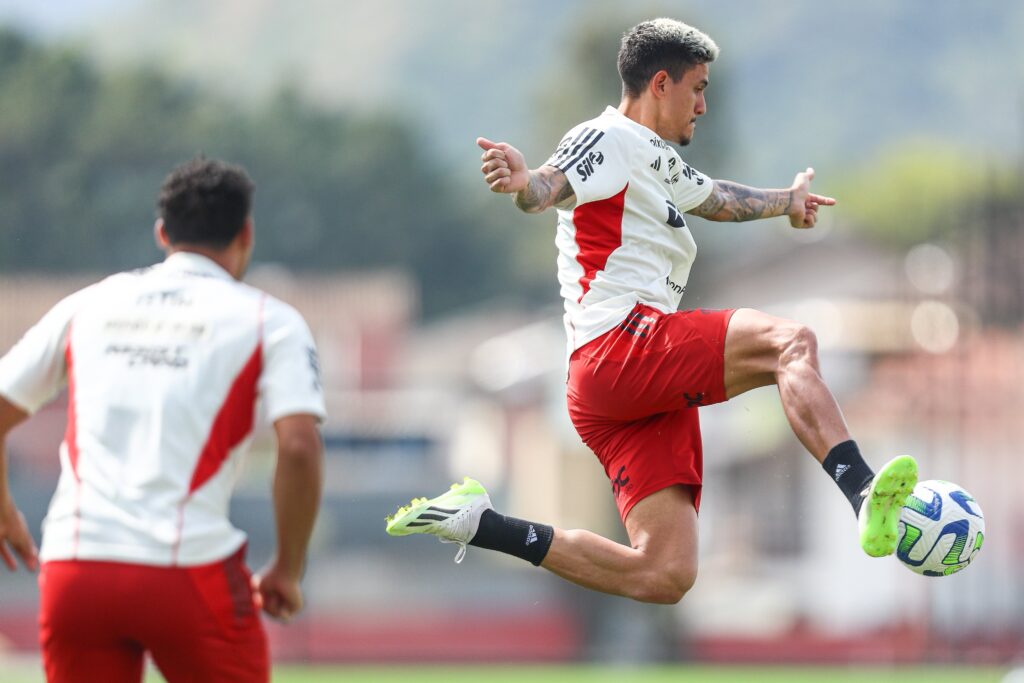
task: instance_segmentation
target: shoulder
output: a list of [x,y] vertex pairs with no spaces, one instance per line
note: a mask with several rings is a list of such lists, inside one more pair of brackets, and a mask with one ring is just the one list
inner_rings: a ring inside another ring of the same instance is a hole
[[546,163],[568,174],[571,169],[582,167],[580,172],[588,176],[596,167],[610,163],[615,166],[628,166],[634,157],[635,151],[648,143],[632,127],[625,124],[619,117],[604,114],[593,119],[580,123],[563,136],[555,152]]
[[308,325],[299,311],[291,305],[275,297],[253,288],[257,292],[263,297],[263,317],[265,332],[268,339],[272,339],[287,336],[298,335],[304,337],[311,336]]

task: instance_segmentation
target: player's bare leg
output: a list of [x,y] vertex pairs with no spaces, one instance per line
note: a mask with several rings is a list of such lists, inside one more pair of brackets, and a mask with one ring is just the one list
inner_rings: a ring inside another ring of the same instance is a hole
[[626,517],[625,524],[632,547],[625,546],[589,531],[555,529],[553,542],[541,566],[580,586],[645,602],[670,604],[678,602],[693,585],[696,579],[698,563],[697,551],[698,529],[697,516],[690,487],[674,486],[657,492],[638,502]]
[[697,517],[690,487],[675,486],[658,491],[638,502],[627,516],[625,524],[632,546],[626,546],[588,531],[559,529],[498,514],[492,508],[488,495],[478,481],[467,478],[464,482],[454,484],[450,490],[432,499],[417,498],[388,518],[387,532],[392,535],[431,534],[446,542],[460,545],[455,562],[463,560],[468,545],[498,551],[527,560],[585,588],[654,603],[677,603],[695,582],[697,569]]
[[876,475],[864,461],[855,442],[851,440],[847,426],[837,403],[820,374],[816,337],[806,326],[749,309],[739,309],[732,315],[725,341],[725,381],[727,398],[731,398],[757,387],[776,383],[786,416],[796,436],[810,453],[817,459],[847,497],[858,516],[862,549],[871,556],[884,556],[895,551],[900,510],[917,481],[917,463],[908,456],[900,456],[885,464]]
[[832,447],[850,439],[850,434],[837,402],[821,377],[818,359],[816,336],[806,326],[749,309],[739,309],[732,315],[727,332],[725,347],[725,379],[726,395],[730,399],[754,388],[776,384],[786,416],[796,436],[804,446],[819,462],[823,462]]

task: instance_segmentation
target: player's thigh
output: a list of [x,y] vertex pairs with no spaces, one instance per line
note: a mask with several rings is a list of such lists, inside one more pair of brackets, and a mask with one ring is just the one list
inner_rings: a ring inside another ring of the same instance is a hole
[[738,309],[731,317],[726,334],[724,359],[725,369],[725,389],[727,397],[731,398],[755,388],[775,384],[781,356],[786,349],[805,328],[798,323],[751,309]]
[[694,488],[687,485],[673,485],[655,492],[635,504],[624,521],[632,546],[644,552],[653,564],[673,574],[687,587],[696,579],[698,564],[698,524]]
[[250,578],[241,552],[223,561],[202,566],[176,569],[165,581],[159,596],[153,595],[152,613],[156,617],[141,629],[145,634],[144,642],[155,663],[169,683],[189,683],[193,681],[207,683],[266,683],[269,679],[269,658],[265,633],[251,595]]
[[113,588],[119,582],[118,569],[103,563],[73,562],[49,562],[44,564],[40,574],[40,642],[43,665],[49,683],[75,683],[83,681],[102,681],[106,683],[141,683],[143,674],[144,652],[142,645],[125,636],[126,610],[121,593]]
[[151,654],[155,664],[168,683],[268,683],[270,679],[269,659],[265,634],[259,624],[251,624],[246,627],[226,632],[214,633],[208,629],[200,630],[191,637],[175,640],[164,640],[152,645]]
[[42,651],[43,666],[48,683],[80,683],[84,681],[101,681],[105,683],[142,683],[144,666],[144,651],[138,644],[126,642],[104,644],[85,647],[68,640],[57,640],[43,646]]

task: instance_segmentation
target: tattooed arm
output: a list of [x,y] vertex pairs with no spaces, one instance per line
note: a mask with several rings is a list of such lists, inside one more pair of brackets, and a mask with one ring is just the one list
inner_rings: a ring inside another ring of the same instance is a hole
[[569,208],[575,204],[574,190],[563,172],[555,167],[545,165],[535,170],[529,170],[523,156],[517,149],[506,143],[495,143],[480,137],[476,142],[483,150],[481,171],[492,192],[514,194],[515,205],[521,210],[528,213],[538,213],[552,207]]
[[690,210],[690,213],[715,221],[728,221],[739,222],[783,215],[787,214],[792,201],[792,192],[788,190],[766,190],[754,188],[728,181],[715,180],[712,192],[703,203]]
[[544,166],[529,172],[529,180],[526,188],[516,193],[514,197],[515,205],[521,210],[527,213],[539,213],[551,207],[560,208],[571,208],[575,202],[575,194],[571,185],[563,172],[552,166]]
[[809,168],[804,172],[798,173],[792,186],[785,190],[769,190],[753,188],[729,181],[715,180],[712,192],[703,203],[688,212],[715,221],[746,221],[785,215],[789,218],[791,225],[796,228],[810,228],[816,224],[818,206],[830,206],[836,204],[833,198],[810,193],[809,186],[814,176],[814,170]]

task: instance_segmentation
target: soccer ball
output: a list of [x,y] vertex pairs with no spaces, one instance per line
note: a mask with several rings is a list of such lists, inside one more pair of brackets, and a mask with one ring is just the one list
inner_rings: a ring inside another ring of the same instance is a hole
[[956,484],[938,480],[926,480],[918,483],[902,510],[898,530],[897,558],[910,570],[926,576],[946,576],[963,570],[971,563],[982,547],[985,527],[983,512],[972,496]]

